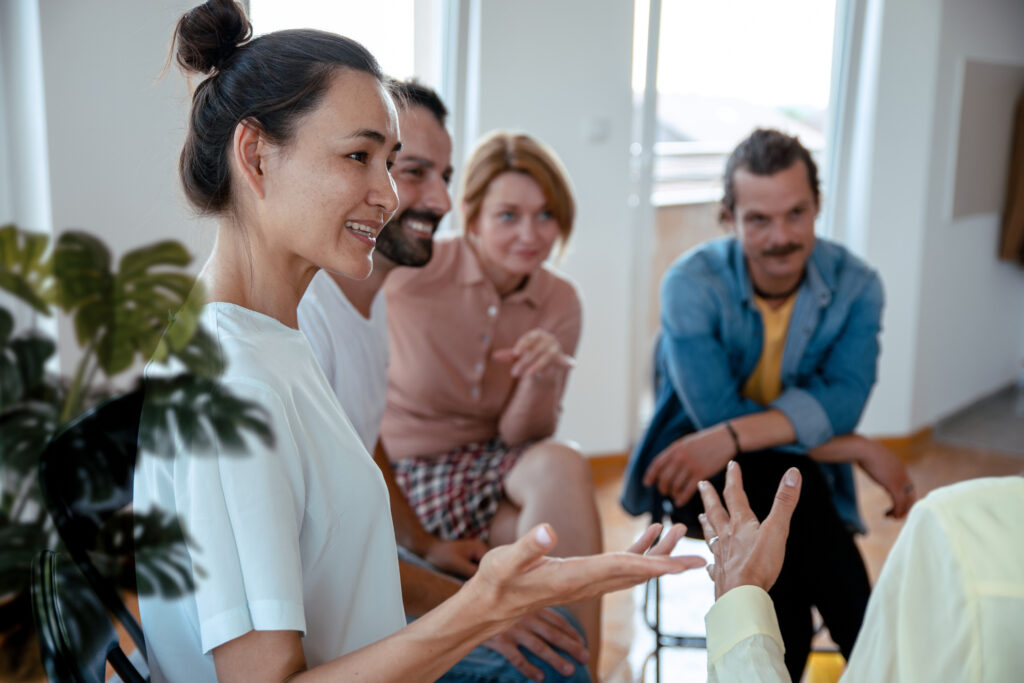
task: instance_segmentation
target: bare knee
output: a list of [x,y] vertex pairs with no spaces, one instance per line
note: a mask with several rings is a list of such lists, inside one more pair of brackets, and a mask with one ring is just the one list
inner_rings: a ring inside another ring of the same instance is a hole
[[522,466],[521,474],[523,480],[532,488],[544,490],[554,490],[566,494],[587,492],[593,493],[593,478],[590,463],[579,451],[566,444],[554,441],[544,441],[533,446],[525,453],[516,467]]

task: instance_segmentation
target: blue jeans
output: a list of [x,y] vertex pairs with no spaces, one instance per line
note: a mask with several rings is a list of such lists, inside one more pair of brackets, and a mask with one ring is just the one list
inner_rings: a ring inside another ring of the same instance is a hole
[[[513,666],[503,655],[482,646],[478,646],[439,679],[437,683],[482,683],[486,682],[505,683],[520,683],[530,680]],[[530,662],[542,671],[546,682],[590,683],[591,679],[586,666],[577,663],[574,673],[567,677],[554,670],[551,666],[532,653],[524,649],[523,653]],[[569,621],[578,632],[582,633],[582,627],[568,609],[560,606],[552,608]],[[558,653],[570,661],[576,663],[573,658],[560,650],[555,649]]]

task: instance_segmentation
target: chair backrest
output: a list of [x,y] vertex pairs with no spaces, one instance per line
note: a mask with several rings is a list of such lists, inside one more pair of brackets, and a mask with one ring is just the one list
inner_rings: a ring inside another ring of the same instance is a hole
[[104,606],[76,566],[58,553],[48,549],[43,551],[33,560],[31,591],[33,614],[42,660],[49,680],[79,683],[103,683],[108,661],[121,680],[130,683],[143,683],[148,680],[129,661],[119,644],[117,634]]
[[[131,505],[139,428],[144,394],[141,388],[108,400],[71,422],[49,442],[41,457],[39,469],[40,485],[45,503],[54,520],[57,529],[69,553],[95,594],[122,625],[145,656],[146,650],[142,630],[110,581],[104,578],[92,561],[89,551],[95,549],[104,525]],[[133,565],[131,533],[122,548],[128,556],[122,559]]]

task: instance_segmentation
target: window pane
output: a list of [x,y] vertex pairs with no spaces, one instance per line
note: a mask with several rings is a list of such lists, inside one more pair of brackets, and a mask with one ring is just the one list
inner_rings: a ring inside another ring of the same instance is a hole
[[733,0],[714,2],[691,0],[663,0],[661,17],[658,68],[658,123],[655,174],[655,200],[656,204],[716,200],[720,191],[720,176],[727,153],[755,127],[773,127],[798,136],[819,158],[824,145],[830,86],[835,0]]
[[360,42],[376,57],[384,72],[397,78],[406,78],[416,74],[414,12],[415,0],[374,0],[370,2],[326,2],[322,0],[250,0],[250,13],[255,33],[260,34],[288,28],[316,28],[340,34]]

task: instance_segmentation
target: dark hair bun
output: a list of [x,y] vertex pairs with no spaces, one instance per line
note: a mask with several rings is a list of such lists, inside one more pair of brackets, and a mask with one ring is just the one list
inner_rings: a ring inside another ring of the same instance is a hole
[[252,27],[241,5],[233,0],[209,0],[184,14],[179,21],[175,30],[176,46],[176,60],[185,70],[208,74],[223,67],[224,63],[234,54],[240,44],[252,37]]

